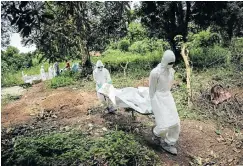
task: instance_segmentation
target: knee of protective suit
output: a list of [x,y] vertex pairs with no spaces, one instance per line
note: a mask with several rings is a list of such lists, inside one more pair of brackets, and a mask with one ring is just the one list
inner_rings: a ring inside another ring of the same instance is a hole
[[167,129],[156,126],[153,130],[153,133],[158,137],[165,137],[166,135]]

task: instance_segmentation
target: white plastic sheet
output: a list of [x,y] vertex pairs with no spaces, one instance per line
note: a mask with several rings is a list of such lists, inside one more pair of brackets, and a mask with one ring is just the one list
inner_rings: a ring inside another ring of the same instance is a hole
[[112,86],[114,85],[108,84],[103,84],[103,85],[99,90],[98,92],[108,97],[112,101],[115,106],[122,108],[131,108],[138,112],[142,114],[152,114],[152,109],[150,101],[149,92],[149,88],[147,87],[137,87],[139,88],[128,87],[121,89],[117,89]]

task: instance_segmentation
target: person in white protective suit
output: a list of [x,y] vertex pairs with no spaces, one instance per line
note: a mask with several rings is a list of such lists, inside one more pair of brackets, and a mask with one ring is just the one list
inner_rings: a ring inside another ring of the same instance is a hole
[[151,71],[149,79],[149,93],[151,101],[152,109],[155,119],[155,127],[152,128],[153,140],[159,141],[161,147],[166,151],[172,154],[177,154],[177,150],[174,145],[175,145],[179,137],[180,129],[180,121],[175,103],[172,95],[170,91],[174,77],[174,69],[172,68],[175,61],[175,56],[172,50],[168,50],[164,52],[164,53],[160,64],[155,68]]
[[53,64],[54,72],[54,77],[58,76],[60,73],[59,68],[59,64],[60,63],[56,62]]
[[46,76],[44,68],[44,66],[42,64],[40,71],[42,81],[45,81],[46,80]]
[[114,112],[115,110],[112,105],[111,105],[108,97],[106,97],[97,91],[102,87],[102,85],[106,83],[111,84],[112,84],[112,82],[109,71],[106,68],[105,69],[103,64],[99,59],[96,64],[96,66],[93,72],[93,76],[94,80],[96,83],[96,87],[97,95],[98,99],[107,105],[108,105],[107,108],[108,112]]
[[48,69],[48,73],[49,79],[52,79],[54,76],[54,69],[52,65],[50,65]]

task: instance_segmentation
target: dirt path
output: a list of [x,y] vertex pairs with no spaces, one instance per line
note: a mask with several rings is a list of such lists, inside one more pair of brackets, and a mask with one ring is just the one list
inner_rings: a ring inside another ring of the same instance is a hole
[[242,136],[229,128],[221,129],[220,133],[216,134],[217,127],[213,122],[209,121],[204,122],[192,120],[183,120],[181,123],[181,133],[178,145],[178,155],[174,156],[167,154],[151,141],[151,127],[153,124],[153,120],[147,117],[136,114],[136,124],[131,119],[130,113],[119,110],[116,115],[105,114],[99,106],[100,104],[96,98],[96,92],[85,92],[79,89],[61,88],[54,90],[47,90],[42,83],[40,83],[28,89],[24,94],[21,99],[5,105],[2,109],[2,126],[6,127],[19,124],[29,124],[35,120],[37,115],[44,111],[48,111],[55,115],[55,118],[41,121],[42,125],[57,125],[60,127],[75,126],[85,131],[89,131],[91,135],[98,136],[102,128],[114,129],[115,127],[125,131],[129,131],[135,133],[142,142],[156,151],[165,165],[169,166],[176,165],[189,165],[189,161],[192,165],[209,164],[216,163],[216,165],[232,165],[243,164],[243,143],[241,142]]

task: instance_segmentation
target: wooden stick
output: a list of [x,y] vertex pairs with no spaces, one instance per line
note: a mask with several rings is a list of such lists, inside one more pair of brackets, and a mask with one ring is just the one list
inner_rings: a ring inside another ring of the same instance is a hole
[[125,66],[120,65],[122,64],[119,65],[123,68],[124,76],[126,76],[126,72],[127,66],[129,62],[127,61]]
[[186,67],[186,71],[187,79],[186,78],[187,83],[187,87],[188,99],[188,106],[191,107],[192,105],[191,99],[192,95],[191,86],[191,69],[189,63],[189,50],[186,49],[186,45],[184,44],[182,48],[181,53],[182,56]]

